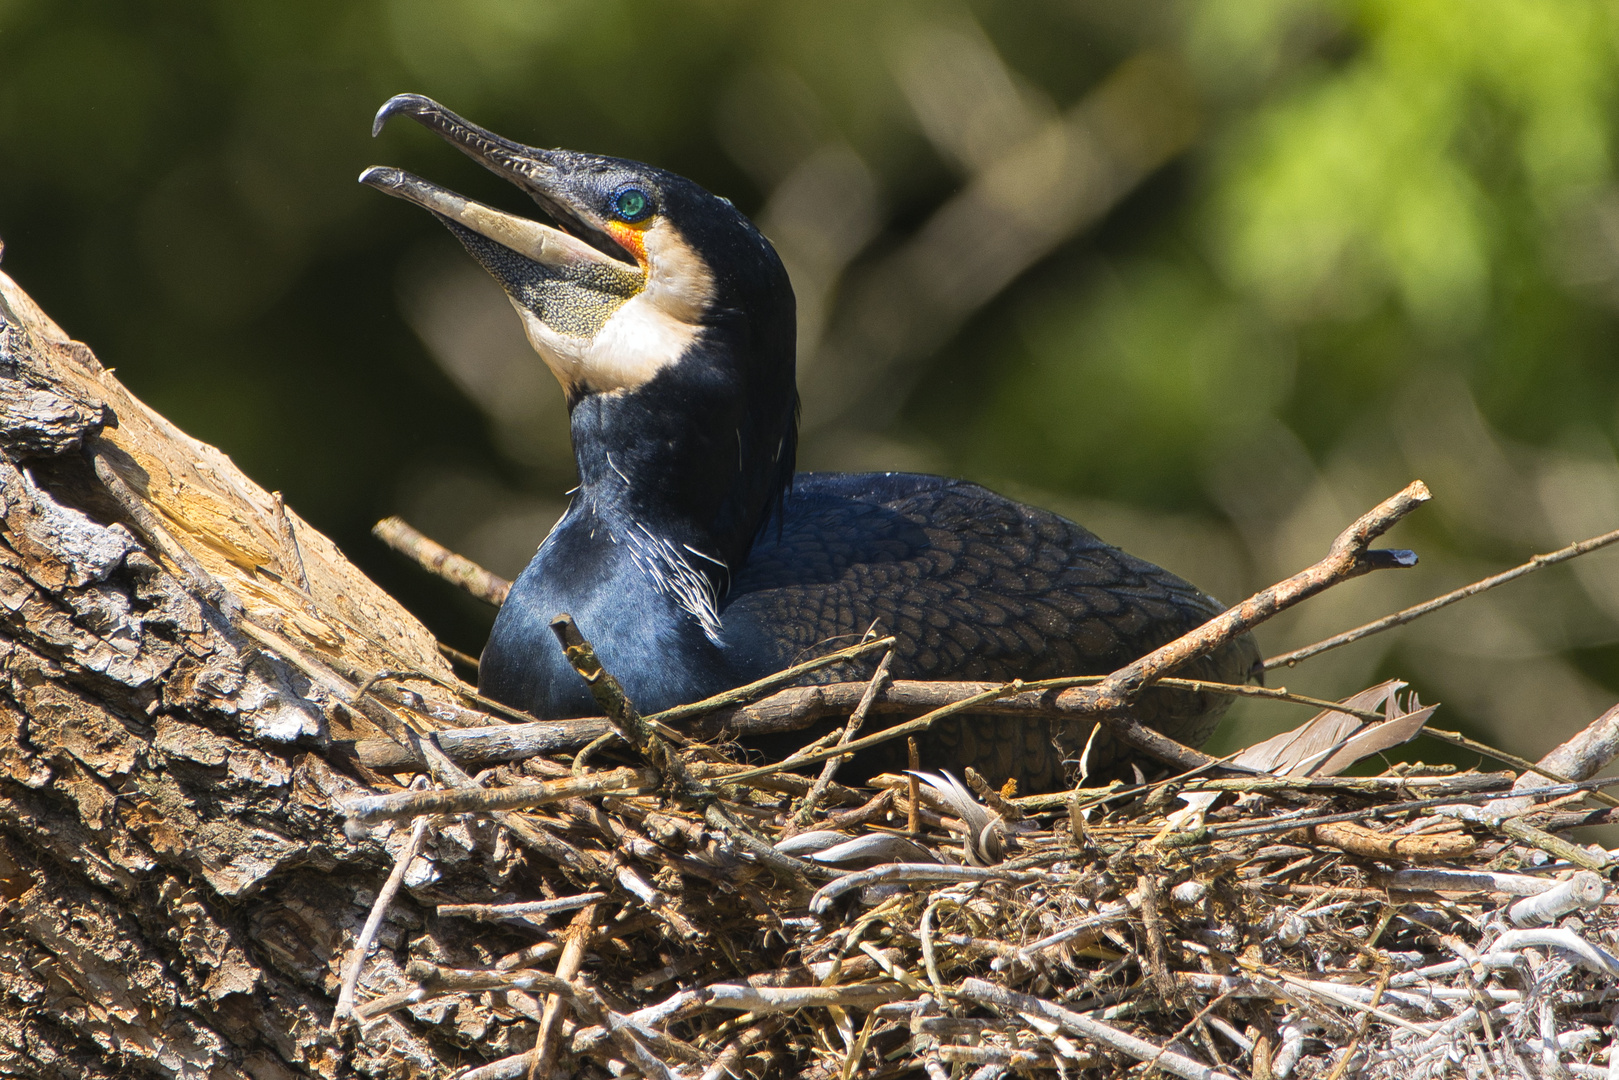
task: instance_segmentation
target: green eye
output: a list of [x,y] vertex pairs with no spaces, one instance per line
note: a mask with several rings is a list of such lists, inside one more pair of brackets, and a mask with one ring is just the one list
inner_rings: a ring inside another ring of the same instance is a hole
[[645,192],[636,188],[629,188],[620,192],[614,197],[612,206],[615,216],[626,222],[636,222],[648,215],[651,210],[651,200]]

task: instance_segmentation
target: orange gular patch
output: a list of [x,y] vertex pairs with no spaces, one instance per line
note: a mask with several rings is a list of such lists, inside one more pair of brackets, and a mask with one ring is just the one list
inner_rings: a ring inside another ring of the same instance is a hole
[[605,228],[611,238],[632,255],[644,269],[647,261],[645,247],[645,226],[640,224],[630,224],[618,222],[608,222]]

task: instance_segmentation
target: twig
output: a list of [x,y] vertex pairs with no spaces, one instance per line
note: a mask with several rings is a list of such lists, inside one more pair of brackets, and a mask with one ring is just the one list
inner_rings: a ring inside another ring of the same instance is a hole
[[[1577,865],[1589,871],[1604,872],[1615,863],[1614,857],[1603,853],[1598,853],[1555,836],[1536,827],[1519,817],[1504,818],[1496,825],[1497,829],[1521,843],[1536,847],[1551,854],[1558,859]],[[1619,784],[1619,779],[1613,779],[1608,782]]]
[[893,982],[794,987],[760,987],[736,983],[716,983],[700,988],[697,992],[698,1003],[707,1007],[760,1014],[766,1014],[815,1007],[869,1008],[875,1005],[902,999],[914,992]]
[[[1534,773],[1554,779],[1583,780],[1598,773],[1619,754],[1619,704],[1604,712],[1579,732],[1550,751],[1518,778],[1513,788],[1534,786],[1540,782],[1533,777]],[[1521,813],[1528,808],[1520,799],[1508,798],[1490,806],[1490,810],[1504,814]],[[1598,796],[1611,806],[1619,805],[1619,801]]]
[[1535,896],[1554,888],[1558,883],[1555,879],[1535,877],[1531,875],[1486,871],[1452,870],[1440,868],[1402,868],[1389,874],[1380,881],[1392,890],[1416,891],[1501,893],[1511,896]]
[[801,676],[828,666],[854,659],[884,648],[891,648],[897,640],[890,635],[856,644],[790,667],[782,671],[736,688],[686,705],[673,707],[652,715],[647,719],[664,724],[670,724],[750,700],[758,695],[793,682]]
[[1515,903],[1508,911],[1508,917],[1515,926],[1528,927],[1547,925],[1555,922],[1564,915],[1577,910],[1588,910],[1602,903],[1607,893],[1607,882],[1599,875],[1589,871],[1582,871],[1544,891]]
[[[1509,772],[1427,776],[1328,777],[1263,775],[1218,777],[1194,777],[1184,780],[1170,780],[1178,791],[1226,791],[1240,794],[1291,791],[1375,795],[1393,791],[1433,789],[1435,794],[1499,791],[1511,787],[1516,774]],[[1026,812],[1061,809],[1078,799],[1081,810],[1100,801],[1111,801],[1135,795],[1161,785],[1155,784],[1129,787],[1118,785],[1106,788],[1078,788],[1063,792],[1046,793],[1016,798],[1013,804]]]
[[[551,1064],[555,1057],[569,999],[553,992],[546,999],[533,1053],[534,1061],[530,1071],[530,1076],[549,1077]],[[598,909],[594,903],[578,912],[569,925],[566,942],[556,968],[556,978],[570,983],[580,971]]]
[[[426,763],[432,776],[448,788],[472,788],[480,786],[443,753],[432,736],[420,736],[400,715],[373,695],[364,694],[321,660],[309,655],[278,634],[243,619],[237,623],[242,632],[262,646],[285,659],[339,701],[367,717],[417,759]],[[561,866],[566,871],[600,883],[610,880],[597,860],[525,817],[498,811],[494,817],[526,846]]]
[[961,991],[966,997],[981,1004],[1010,1012],[1030,1014],[1049,1021],[1069,1032],[1102,1044],[1184,1080],[1237,1080],[1228,1073],[1220,1072],[1190,1058],[1158,1046],[1087,1016],[1061,1007],[1037,997],[1015,992],[977,978],[963,980]]
[[402,884],[407,868],[416,855],[429,825],[428,818],[420,817],[414,822],[409,836],[397,856],[392,871],[377,895],[367,919],[346,960],[338,999],[333,1013],[332,1026],[335,1030],[352,1015],[355,993],[366,956],[387,911]]
[[385,544],[413,561],[423,569],[450,582],[476,598],[497,607],[503,604],[513,584],[430,539],[395,515],[378,521],[371,532]]
[[441,917],[461,917],[481,921],[494,921],[513,918],[544,916],[576,909],[607,898],[603,892],[588,892],[581,894],[549,900],[501,904],[438,904],[435,912]]
[[750,1050],[763,1044],[786,1025],[788,1018],[776,1015],[748,1028],[728,1045],[703,1073],[700,1080],[722,1080],[727,1076],[743,1076],[742,1063]]
[[[1079,1059],[1063,1059],[1052,1054],[1011,1047],[962,1045],[943,1043],[935,1051],[944,1062],[1002,1067],[1021,1073],[1038,1069],[1060,1071],[1065,1067],[1093,1068],[1103,1064],[1099,1054],[1091,1054]],[[991,1075],[1003,1075],[1003,1071]]]
[[[1070,687],[1099,684],[1105,676],[1080,676],[1023,683],[1023,691],[1002,693],[1001,683],[892,680],[875,695],[867,714],[928,711],[975,698],[974,711],[986,714],[1060,716],[1087,715],[1084,709],[1062,699],[1057,692]],[[847,714],[866,696],[870,681],[828,684],[782,690],[750,705],[726,707],[690,721],[686,734],[702,739],[782,733],[800,729],[828,715]],[[612,729],[604,717],[554,721],[533,721],[445,731],[440,734],[441,745],[453,759],[469,764],[488,764],[577,749]],[[1374,723],[1386,720],[1384,714],[1274,688],[1246,686],[1165,677],[1155,685],[1171,689],[1259,698],[1335,710]],[[368,767],[385,771],[420,764],[388,740],[365,740],[355,744],[354,754]],[[702,702],[646,717],[649,724],[660,725],[697,716]],[[803,665],[750,686],[755,690],[798,677],[810,665]],[[791,767],[834,759],[832,754],[817,754],[795,760]],[[731,701],[749,686],[708,701]]]
[[[1529,760],[1467,737],[1459,732],[1424,727],[1422,733],[1439,741],[1475,752],[1521,769],[1524,773],[1514,785],[1515,792],[1520,791],[1523,786],[1533,786],[1540,782],[1532,780],[1525,784],[1525,776],[1537,775],[1556,783],[1568,783],[1585,778],[1568,776],[1552,770],[1549,765]],[[1619,807],[1619,800],[1600,791],[1593,791],[1591,796],[1611,807]],[[1511,798],[1499,800],[1501,804],[1528,806],[1520,801],[1522,795],[1514,794]]]
[[917,774],[920,768],[919,749],[914,737],[907,737],[908,768],[905,779],[907,798],[907,833],[913,837],[919,836],[920,831],[919,817],[920,815],[919,778]]
[[[1332,586],[1372,570],[1415,566],[1416,556],[1408,551],[1378,551],[1368,548],[1371,542],[1432,496],[1419,480],[1363,515],[1334,540],[1326,557],[1307,569],[1252,596],[1190,632],[1111,674],[1095,688],[1074,688],[1061,696],[1086,706],[1111,726],[1121,740],[1150,753],[1150,747],[1130,740],[1136,736],[1124,713],[1141,691],[1187,661],[1214,650],[1276,614]],[[1185,769],[1203,763],[1178,754],[1160,758]]]
[[1064,928],[1021,947],[1009,957],[999,958],[991,963],[994,970],[1002,970],[1009,967],[1008,960],[1012,959],[1027,964],[1041,953],[1060,945],[1068,943],[1070,948],[1079,948],[1092,943],[1108,928],[1129,921],[1132,913],[1140,908],[1143,899],[1139,892],[1132,892],[1122,900],[1104,905],[1093,914],[1083,916]]
[[1285,665],[1290,666],[1321,653],[1412,621],[1424,615],[1524,576],[1541,568],[1571,559],[1619,541],[1619,529],[1568,546],[1548,554],[1537,555],[1521,565],[1390,615],[1301,648],[1269,658],[1264,663],[1266,670]]
[[[927,713],[911,721],[892,726],[874,734],[852,740],[843,746],[806,755],[795,762],[796,767],[820,762],[834,756],[840,756],[925,730],[939,719],[971,708],[977,705],[1025,689],[1022,681],[1014,681],[967,697]],[[784,767],[778,763],[748,770],[731,778],[734,783],[774,774]]]
[[1458,858],[1472,853],[1478,846],[1478,840],[1467,833],[1458,831],[1409,835],[1392,834],[1370,829],[1353,822],[1323,823],[1314,829],[1316,841],[1365,858],[1417,861]]
[[[893,651],[891,646],[879,663],[843,730],[836,745],[840,748],[846,746],[859,730],[878,695],[888,681]],[[846,757],[832,757],[827,759],[818,778],[797,808],[794,815],[800,825],[807,825],[813,818],[814,811]]]
[[[1497,797],[1487,793],[1470,793],[1375,806],[1356,811],[1312,817],[1280,818],[1263,823],[1231,824],[1217,823],[1206,826],[1210,834],[1222,838],[1231,838],[1268,833],[1381,816],[1447,807],[1461,808],[1466,804],[1484,802]],[[1601,787],[1619,785],[1619,778],[1602,779],[1537,788],[1522,793],[1525,797],[1548,798],[1596,790]],[[1467,820],[1481,820],[1479,815],[1473,814]]]
[[606,713],[608,720],[625,740],[684,793],[698,798],[712,798],[711,793],[693,777],[668,742],[637,710],[615,677],[602,665],[593,648],[567,613],[552,618],[550,625],[570,664],[587,685],[598,706]]
[[480,668],[480,660],[476,657],[461,651],[443,642],[436,642],[436,646],[440,654],[454,663],[458,663],[477,672]]
[[577,797],[588,797],[606,794],[637,794],[656,790],[659,776],[652,770],[623,767],[604,772],[558,780],[491,788],[475,787],[360,797],[343,804],[342,810],[351,819],[365,823],[423,815],[447,815],[524,809]]
[[669,744],[635,708],[614,676],[603,667],[590,644],[568,614],[562,613],[549,623],[571,665],[587,684],[595,700],[621,735],[683,794],[703,805],[705,820],[728,835],[763,864],[807,890],[809,879],[841,876],[841,872],[777,852],[724,810],[714,792],[695,777]]

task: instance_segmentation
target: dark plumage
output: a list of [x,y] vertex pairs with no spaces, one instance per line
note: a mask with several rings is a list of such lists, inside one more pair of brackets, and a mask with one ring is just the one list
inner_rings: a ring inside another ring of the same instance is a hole
[[[633,162],[524,147],[474,127],[424,98],[401,95],[378,115],[410,114],[531,194],[568,234],[476,204],[397,170],[369,170],[362,180],[434,211],[508,291],[539,353],[567,391],[580,486],[567,512],[513,586],[482,659],[481,690],[546,718],[593,714],[596,708],[548,629],[554,615],[568,611],[642,711],[651,712],[715,693],[852,642],[872,627],[897,636],[892,672],[896,678],[993,680],[1106,673],[1208,620],[1221,606],[1175,575],[1113,548],[1071,521],[961,481],[909,474],[792,474],[796,431],[791,287],[773,249],[730,204],[671,174]],[[971,715],[943,720],[920,742],[925,766],[975,767],[995,783],[1015,777],[1026,790],[1057,787],[1086,742],[1090,726]],[[1199,743],[1212,732],[1228,698],[1158,690],[1142,698],[1139,719],[1183,741]],[[1185,674],[1218,681],[1246,682],[1259,656],[1246,636],[1187,667]],[[1116,765],[1112,743],[1100,738],[1091,751],[1092,774]],[[859,677],[872,666],[847,664],[818,673],[825,680]],[[893,766],[894,754],[877,753],[865,767]]]

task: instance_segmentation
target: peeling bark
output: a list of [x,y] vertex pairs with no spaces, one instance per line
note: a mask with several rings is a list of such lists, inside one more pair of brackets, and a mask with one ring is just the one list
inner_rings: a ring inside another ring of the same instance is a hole
[[[377,1021],[363,1041],[329,1030],[342,962],[409,827],[347,836],[335,801],[397,786],[340,751],[403,722],[423,731],[457,721],[462,691],[426,629],[344,559],[336,546],[246,477],[219,450],[191,439],[133,397],[83,345],[72,341],[7,277],[0,273],[0,1074],[59,1078],[130,1076],[247,1077],[443,1075],[454,1064],[519,1052],[534,1040],[534,1018],[499,994],[471,1004],[428,1006]],[[489,962],[487,933],[475,954],[432,914],[432,903],[497,901],[520,862],[472,825],[439,829],[411,867],[360,984],[369,997],[398,987],[410,958],[457,966]]]

